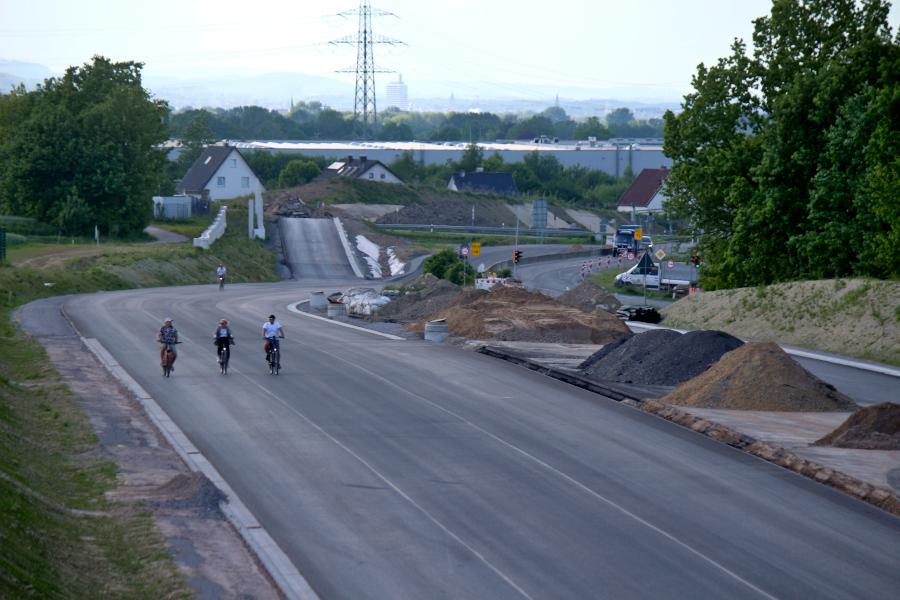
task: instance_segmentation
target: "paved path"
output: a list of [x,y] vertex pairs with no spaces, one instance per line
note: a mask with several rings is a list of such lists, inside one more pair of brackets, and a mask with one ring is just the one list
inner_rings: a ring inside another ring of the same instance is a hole
[[157,243],[178,243],[190,241],[189,238],[181,234],[173,232],[152,225],[145,228],[143,232],[155,238]]

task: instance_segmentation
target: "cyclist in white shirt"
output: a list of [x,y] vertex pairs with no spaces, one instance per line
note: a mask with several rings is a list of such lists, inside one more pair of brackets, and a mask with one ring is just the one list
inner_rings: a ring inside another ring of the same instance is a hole
[[224,288],[225,277],[227,270],[225,266],[221,262],[216,270],[217,278],[219,282],[219,288],[220,290]]
[[268,358],[269,352],[273,344],[277,347],[280,339],[285,339],[284,328],[276,319],[275,315],[269,315],[268,321],[263,323],[262,328],[262,333],[265,340],[264,349],[268,363]]

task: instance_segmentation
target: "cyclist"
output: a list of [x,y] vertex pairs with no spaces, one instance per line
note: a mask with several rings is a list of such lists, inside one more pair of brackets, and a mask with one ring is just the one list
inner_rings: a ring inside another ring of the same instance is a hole
[[269,352],[273,347],[277,348],[279,344],[279,338],[284,339],[284,329],[281,324],[277,321],[275,315],[273,314],[268,316],[268,321],[263,323],[262,328],[262,334],[265,339],[264,348],[267,364],[269,360]]
[[224,352],[230,352],[230,346],[235,344],[227,319],[222,318],[219,322],[214,333],[214,344],[216,345],[217,353],[217,362],[221,365]]
[[226,267],[221,263],[216,270],[217,277],[219,282],[219,287],[221,290],[224,286],[225,278],[227,271]]
[[174,363],[177,357],[177,353],[174,344],[178,344],[178,334],[177,330],[174,326],[172,318],[166,318],[157,335],[157,341],[161,344],[160,355],[160,362],[161,366],[165,366],[167,347],[172,353],[172,362],[170,366],[174,371]]

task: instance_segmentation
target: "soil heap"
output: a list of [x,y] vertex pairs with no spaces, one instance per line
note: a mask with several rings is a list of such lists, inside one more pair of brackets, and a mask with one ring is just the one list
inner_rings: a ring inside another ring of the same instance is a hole
[[801,367],[775,343],[769,342],[749,343],[726,354],[714,365],[701,375],[679,386],[671,393],[659,400],[664,403],[707,408],[721,408],[745,410],[817,412],[855,410],[856,406],[851,400]]
[[900,450],[900,405],[886,402],[881,404],[862,408],[850,416],[845,422],[832,432],[816,442],[814,445],[861,449],[894,450]]
[[587,312],[591,312],[595,310],[602,310],[614,314],[616,310],[621,307],[621,303],[611,294],[604,289],[585,279],[577,286],[567,291],[556,299],[563,304],[575,307]]
[[384,320],[406,322],[413,322],[418,321],[438,312],[458,298],[462,292],[461,288],[449,281],[438,278],[429,272],[398,288],[398,295],[392,297],[391,301],[378,309],[377,318]]
[[721,331],[694,331],[683,334],[671,330],[659,329],[637,335],[616,345],[608,345],[584,361],[579,367],[588,376],[596,379],[644,385],[677,385],[702,373],[727,353],[744,344],[741,340]]
[[[430,315],[428,319],[446,318],[450,334],[473,339],[492,339],[506,341],[525,341],[549,343],[582,343],[605,344],[632,335],[622,321],[602,311],[587,313],[575,308],[563,305],[550,297],[519,288],[505,287],[496,287],[490,292],[473,289],[466,290],[448,306],[436,314]],[[422,320],[410,329],[423,330],[427,320]]]

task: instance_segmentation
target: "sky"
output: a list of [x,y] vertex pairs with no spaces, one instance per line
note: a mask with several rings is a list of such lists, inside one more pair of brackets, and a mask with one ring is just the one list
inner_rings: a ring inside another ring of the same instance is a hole
[[[404,45],[376,45],[376,65],[401,73],[413,92],[417,81],[450,81],[458,94],[526,93],[529,85],[587,88],[597,91],[631,89],[653,97],[675,99],[690,90],[691,78],[700,62],[708,64],[727,54],[734,37],[750,42],[753,18],[767,14],[772,0],[559,0],[550,3],[527,0],[454,0],[448,3],[423,0],[375,0],[372,6],[397,15],[374,18],[374,33],[402,41]],[[359,7],[358,0],[329,2],[265,0],[161,0],[134,2],[127,0],[0,0],[0,59],[39,63],[58,73],[70,65],[88,62],[95,53],[117,60],[137,60],[145,63],[145,77],[198,79],[232,73],[296,72],[353,81],[353,74],[336,74],[335,70],[354,66],[357,57],[353,46],[327,43],[357,33],[357,16],[337,13]],[[896,6],[891,9],[891,25],[896,29],[900,12]],[[379,75],[381,82],[396,75]]]

